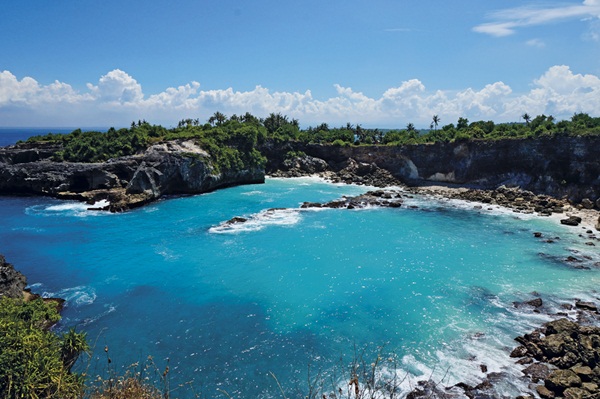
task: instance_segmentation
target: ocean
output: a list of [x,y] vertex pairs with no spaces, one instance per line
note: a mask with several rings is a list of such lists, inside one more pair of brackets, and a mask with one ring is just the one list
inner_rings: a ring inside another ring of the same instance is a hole
[[[548,312],[566,311],[560,305],[577,299],[597,301],[598,269],[578,270],[561,261],[572,254],[591,263],[600,261],[598,252],[580,242],[579,229],[561,226],[554,221],[495,208],[475,209],[472,203],[411,196],[400,209],[303,210],[298,207],[303,201],[322,202],[366,192],[366,187],[328,183],[314,178],[268,179],[264,184],[234,187],[202,195],[167,198],[143,208],[120,214],[88,211],[83,203],[36,197],[0,197],[0,252],[26,276],[33,292],[68,300],[57,333],[73,327],[87,333],[94,352],[76,365],[91,378],[138,371],[161,386],[168,385],[173,398],[215,397],[258,398],[307,396],[311,380],[321,380],[327,392],[340,388],[346,391],[354,363],[377,364],[383,378],[395,378],[401,399],[421,380],[431,378],[448,387],[460,381],[475,385],[485,376],[481,366],[509,377],[498,389],[511,395],[523,388],[520,369],[508,355],[517,344],[512,340],[551,319],[545,313],[534,313],[530,307],[516,307],[513,303],[541,297]],[[237,215],[249,219],[243,224],[223,224]],[[547,237],[561,237],[553,243],[545,242]],[[535,238],[533,232],[542,232],[545,238]]]
[[[62,134],[69,133],[78,128],[75,127],[71,128],[67,127],[55,128],[57,127],[41,127],[33,128],[29,127],[21,128],[0,127],[0,147],[16,144],[18,141],[23,140],[23,141],[32,136],[40,135],[44,135],[48,133]],[[104,132],[108,130],[106,127],[94,127],[92,128],[82,128],[83,131],[87,131],[91,130]]]

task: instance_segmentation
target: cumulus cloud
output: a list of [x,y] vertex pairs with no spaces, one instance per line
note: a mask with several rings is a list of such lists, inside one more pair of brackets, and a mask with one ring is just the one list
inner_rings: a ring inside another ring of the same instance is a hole
[[94,98],[100,99],[104,102],[125,104],[130,103],[135,103],[141,101],[144,97],[141,86],[136,80],[126,73],[116,68],[100,78],[97,86],[88,83],[87,86]]
[[30,76],[19,79],[9,71],[0,72],[0,120],[6,126],[60,126],[126,126],[133,120],[143,119],[168,126],[183,118],[198,117],[205,120],[217,110],[229,115],[249,112],[262,118],[272,112],[279,112],[298,119],[304,124],[317,124],[323,122],[342,125],[347,122],[384,127],[401,127],[410,122],[420,126],[428,126],[432,115],[439,115],[445,123],[456,122],[460,116],[471,120],[518,121],[523,113],[552,115],[559,119],[569,118],[573,113],[584,112],[600,116],[600,78],[595,75],[574,73],[567,65],[552,66],[532,83],[529,92],[517,93],[507,84],[500,81],[488,84],[481,88],[466,88],[458,91],[440,90],[429,90],[422,81],[415,79],[408,80],[386,90],[379,96],[371,96],[347,86],[335,84],[336,95],[326,99],[316,99],[310,90],[303,92],[274,92],[260,85],[249,91],[237,91],[232,88],[217,90],[201,90],[200,82],[193,82],[176,87],[171,87],[157,94],[144,95],[141,84],[123,70],[114,70],[101,77],[96,84],[87,84],[87,92],[79,93],[66,83],[57,81],[43,86]]
[[491,22],[481,24],[473,28],[474,31],[498,37],[506,36],[514,34],[518,28],[548,24],[576,18],[584,20],[596,20],[600,18],[600,0],[586,0],[582,3],[577,5],[570,5],[548,6],[547,4],[539,5],[529,5],[497,11],[489,15]]
[[19,81],[15,75],[8,71],[2,71],[0,74],[0,107],[10,105],[34,105],[44,103],[73,103],[83,101],[91,97],[88,95],[80,95],[68,84],[56,81],[53,83],[42,87],[36,80],[30,77],[25,77]]

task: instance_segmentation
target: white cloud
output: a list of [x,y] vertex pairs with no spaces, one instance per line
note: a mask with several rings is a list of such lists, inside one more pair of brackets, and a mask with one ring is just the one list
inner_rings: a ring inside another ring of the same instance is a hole
[[2,71],[0,74],[0,107],[10,105],[26,105],[33,106],[37,104],[56,103],[75,103],[91,99],[90,94],[80,95],[68,84],[57,81],[46,86],[40,86],[36,80],[30,77],[25,77],[20,81],[10,71]]
[[303,92],[273,92],[261,86],[248,91],[236,91],[232,88],[217,90],[202,90],[199,82],[193,82],[145,97],[141,85],[124,71],[114,70],[101,77],[96,85],[88,84],[86,92],[78,93],[69,84],[57,81],[48,85],[41,85],[31,77],[18,78],[9,71],[0,72],[0,121],[6,126],[126,126],[133,120],[143,119],[168,126],[176,124],[178,120],[188,117],[206,119],[218,110],[228,115],[250,112],[262,118],[272,112],[279,112],[298,119],[304,125],[326,122],[330,124],[360,123],[368,126],[401,127],[411,122],[424,127],[428,126],[432,115],[439,114],[444,124],[456,122],[460,116],[471,120],[518,121],[523,113],[553,115],[559,119],[569,118],[574,112],[586,112],[596,116],[600,115],[600,77],[589,74],[574,74],[568,66],[552,66],[533,82],[529,92],[517,93],[505,82],[491,83],[482,88],[467,88],[457,91],[439,90],[431,91],[418,79],[408,80],[386,90],[379,96],[372,97],[348,87],[335,84],[336,95],[327,99],[315,99],[310,90]]
[[97,86],[88,83],[87,86],[91,93],[94,97],[106,102],[113,102],[123,104],[138,102],[144,98],[142,91],[141,85],[138,84],[136,80],[126,73],[118,69],[116,69],[101,77]]
[[474,31],[487,34],[498,37],[507,36],[515,33],[518,28],[547,24],[571,19],[594,20],[600,18],[600,0],[585,0],[582,4],[576,5],[562,5],[558,6],[538,5],[531,5],[513,8],[497,11],[489,15],[492,22],[481,24],[473,28]]
[[542,40],[535,38],[537,39],[533,39],[526,41],[526,43],[527,45],[533,47],[541,48],[545,47],[545,42],[542,41]]

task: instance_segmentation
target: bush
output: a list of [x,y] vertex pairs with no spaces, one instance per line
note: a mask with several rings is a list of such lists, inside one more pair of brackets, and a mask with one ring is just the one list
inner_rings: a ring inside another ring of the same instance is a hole
[[56,398],[64,399],[79,398],[83,390],[83,376],[69,371],[81,352],[89,350],[84,335],[71,331],[61,337],[49,331],[49,327],[60,319],[55,303],[45,303],[41,298],[27,302],[4,297],[0,302],[0,391],[5,399],[42,398],[52,399]]

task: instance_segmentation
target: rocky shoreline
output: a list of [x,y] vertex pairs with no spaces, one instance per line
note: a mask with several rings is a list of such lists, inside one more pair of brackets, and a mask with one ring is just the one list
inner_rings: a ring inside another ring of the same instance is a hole
[[[116,158],[100,163],[54,162],[52,158],[58,147],[45,144],[27,143],[0,148],[0,194],[19,195],[41,195],[64,199],[84,201],[89,204],[91,209],[118,212],[139,207],[157,200],[166,195],[196,194],[208,192],[221,188],[242,184],[264,183],[265,174],[262,168],[251,168],[243,170],[219,169],[208,153],[201,148],[192,140],[175,140],[152,145],[139,154]],[[105,200],[107,204],[99,206],[93,204]]]
[[531,214],[560,217],[560,222],[567,225],[576,226],[582,225],[586,230],[586,234],[593,235],[593,230],[600,231],[600,198],[593,201],[586,197],[578,203],[544,194],[536,194],[531,191],[522,189],[518,187],[509,187],[502,185],[493,189],[474,188],[467,185],[452,184],[437,182],[422,182],[408,186],[396,178],[387,170],[379,167],[374,163],[362,163],[351,158],[334,164],[328,163],[322,159],[307,155],[301,155],[284,161],[279,165],[279,169],[269,171],[269,176],[276,177],[288,177],[317,176],[333,183],[342,183],[362,185],[382,188],[391,187],[401,187],[404,192],[446,199],[459,199],[477,203],[475,206],[499,206],[511,209],[516,213]]
[[[25,301],[29,301],[41,298],[41,296],[31,292],[31,290],[27,288],[27,278],[20,272],[16,270],[12,264],[7,262],[4,256],[0,254],[0,298],[5,298],[21,299]],[[61,312],[65,303],[65,300],[60,298],[44,298],[44,301],[55,304],[59,312]]]

